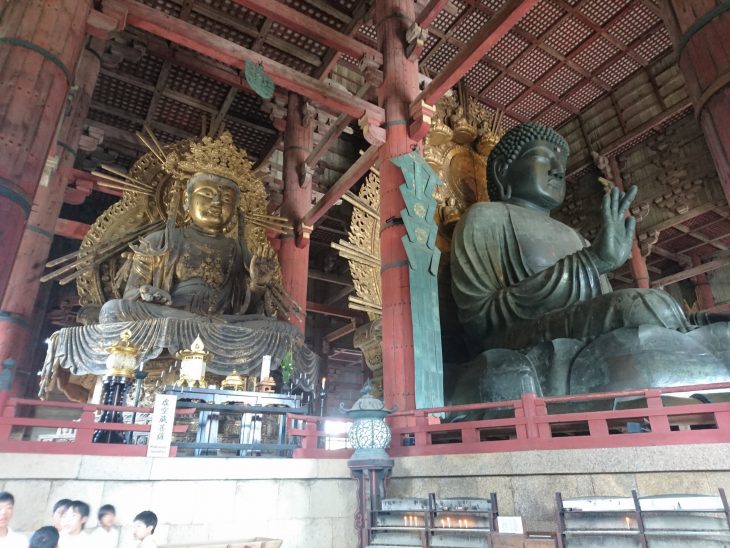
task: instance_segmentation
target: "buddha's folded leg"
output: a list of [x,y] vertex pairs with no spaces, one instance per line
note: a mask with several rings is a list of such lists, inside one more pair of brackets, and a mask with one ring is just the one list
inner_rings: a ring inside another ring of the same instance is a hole
[[524,321],[511,325],[492,347],[499,345],[509,348],[520,349],[542,341],[548,341],[560,338],[581,339],[590,339],[622,327],[638,327],[644,325],[658,326],[685,332],[691,328],[684,313],[674,299],[665,291],[653,289],[625,289],[602,295],[592,299],[547,314],[532,321]]

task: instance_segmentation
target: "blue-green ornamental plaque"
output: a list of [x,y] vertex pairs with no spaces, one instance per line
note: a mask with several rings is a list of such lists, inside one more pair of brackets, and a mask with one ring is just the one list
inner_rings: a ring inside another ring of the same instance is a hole
[[265,72],[262,64],[258,64],[247,60],[245,62],[245,76],[246,80],[256,94],[257,93],[260,97],[268,100],[272,98],[274,93],[275,85],[273,81]]
[[444,406],[443,372],[437,277],[440,253],[436,245],[437,228],[434,218],[437,204],[433,196],[435,187],[444,183],[417,151],[390,159],[403,173],[405,182],[399,187],[406,206],[401,212],[407,234],[401,238],[408,258],[413,330],[415,382],[415,402],[418,409]]

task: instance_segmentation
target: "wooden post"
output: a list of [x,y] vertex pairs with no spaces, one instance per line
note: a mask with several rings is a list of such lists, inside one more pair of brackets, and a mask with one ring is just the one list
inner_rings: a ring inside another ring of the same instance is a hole
[[662,3],[662,16],[673,40],[679,66],[686,82],[688,93],[694,104],[695,114],[701,125],[727,199],[730,201],[730,119],[730,49],[724,46],[730,31],[730,4],[726,1],[687,2],[683,0],[669,0]]
[[[645,257],[641,254],[641,250],[638,244],[638,237],[634,233],[632,244],[629,266],[637,288],[650,288],[650,279]],[[625,192],[625,186],[623,182],[619,166],[615,156],[611,156],[609,160],[614,183],[623,192]],[[627,212],[627,216],[632,214]]]
[[419,93],[417,59],[407,59],[405,38],[406,32],[415,20],[414,3],[409,0],[375,0],[375,18],[379,41],[384,60],[384,80],[379,92],[379,102],[385,111],[386,123],[385,143],[380,147],[381,289],[382,299],[383,353],[383,389],[386,406],[397,405],[399,412],[415,409],[414,370],[414,356],[408,262],[401,239],[406,233],[400,214],[405,205],[399,189],[404,180],[402,173],[390,159],[412,151],[418,144],[408,136],[409,107]]
[[[701,273],[693,278],[695,285],[695,292],[700,311],[701,310],[707,310],[713,308],[715,305],[715,301],[706,273]],[[693,266],[698,266],[702,264],[700,257],[696,255],[691,255]]]
[[0,224],[0,299],[6,294],[10,273],[49,151],[56,135],[57,127],[76,65],[82,49],[91,0],[34,0],[5,3],[0,21],[0,69],[2,89],[0,96]]
[[291,316],[290,322],[299,328],[301,332],[305,333],[305,323],[309,254],[309,228],[303,224],[303,219],[311,205],[312,187],[311,172],[306,165],[306,159],[311,151],[313,138],[313,127],[310,111],[311,107],[305,99],[294,93],[290,93],[287,106],[286,125],[284,136],[283,175],[284,188],[281,215],[290,219],[295,227],[295,234],[291,236],[282,236],[278,252],[280,261],[284,288],[299,305],[302,312],[301,316]]
[[3,316],[9,320],[0,325],[0,362],[8,358],[16,359],[18,370],[27,374],[16,374],[13,389],[14,394],[23,396],[25,383],[29,380],[31,371],[29,345],[31,338],[33,318],[36,313],[43,315],[46,310],[35,310],[40,283],[39,279],[43,272],[54,235],[54,230],[64,199],[64,191],[68,180],[67,169],[72,168],[100,67],[100,54],[103,49],[103,41],[94,38],[81,55],[74,80],[75,89],[65,113],[55,150],[57,156],[48,157],[58,164],[51,173],[46,173],[39,184],[33,203],[32,209],[14,262],[1,308]]

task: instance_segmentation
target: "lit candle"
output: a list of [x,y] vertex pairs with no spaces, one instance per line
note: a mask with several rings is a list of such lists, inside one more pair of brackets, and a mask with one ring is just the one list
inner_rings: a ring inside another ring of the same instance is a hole
[[626,525],[627,525],[627,529],[631,529],[630,520],[629,516],[625,517]]
[[326,382],[326,377],[322,377],[321,386],[321,388],[324,392],[325,388]]
[[445,523],[443,518],[442,517],[440,521],[441,523],[441,528],[445,528]]
[[451,528],[451,524],[450,517],[449,515],[447,518],[447,528]]
[[408,516],[404,516],[404,526],[408,527]]

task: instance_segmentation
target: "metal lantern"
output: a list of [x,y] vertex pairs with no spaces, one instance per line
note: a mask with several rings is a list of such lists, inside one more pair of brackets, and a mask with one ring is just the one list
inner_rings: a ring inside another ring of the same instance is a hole
[[206,365],[212,354],[204,350],[204,344],[198,335],[188,350],[183,350],[177,353],[176,357],[180,362],[180,376],[178,380],[175,384],[179,386],[187,386],[191,387],[195,386],[204,388],[208,386],[205,380]]
[[125,329],[120,336],[120,340],[106,349],[110,353],[106,360],[106,374],[113,377],[118,376],[132,378],[137,361],[137,357],[140,349],[131,343],[131,332]]
[[[122,406],[126,404],[126,398],[134,373],[140,349],[131,343],[131,331],[124,330],[120,336],[120,340],[106,349],[109,353],[106,362],[106,374],[103,381],[102,404],[108,406]],[[126,437],[120,432],[112,430],[96,430],[92,439],[94,443],[127,443]],[[107,409],[103,412],[98,422],[105,423],[124,423],[122,412]]]
[[353,405],[351,409],[345,409],[341,403],[339,408],[354,419],[348,435],[348,441],[355,450],[352,459],[389,459],[385,449],[389,446],[391,439],[390,427],[383,420],[394,410],[385,408],[382,401],[372,396],[372,385],[369,380],[361,391],[361,397]]

